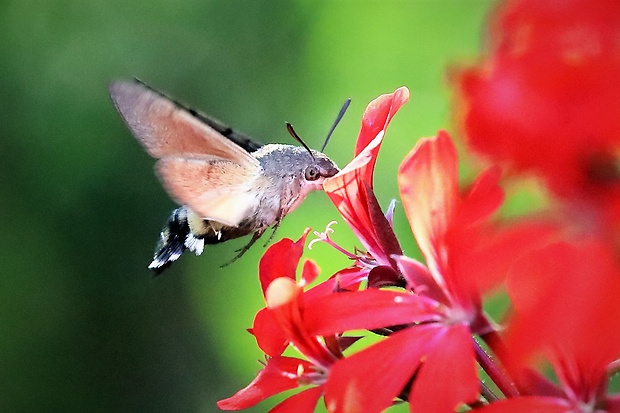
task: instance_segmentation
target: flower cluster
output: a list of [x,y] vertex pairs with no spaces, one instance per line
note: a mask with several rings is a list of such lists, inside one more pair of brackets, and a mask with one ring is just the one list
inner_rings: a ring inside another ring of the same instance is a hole
[[562,198],[577,225],[589,231],[602,231],[617,237],[620,224],[620,171],[617,158],[620,145],[620,42],[620,6],[616,0],[577,0],[555,1],[521,0],[507,3],[496,15],[488,37],[493,42],[489,46],[491,54],[477,66],[463,71],[458,77],[458,85],[463,98],[462,124],[471,147],[479,152],[519,173],[531,173],[543,180],[551,191]]
[[[620,412],[620,396],[609,389],[610,377],[620,369],[620,251],[615,241],[617,234],[620,176],[613,168],[620,144],[620,4],[615,0],[518,1],[507,2],[493,17],[491,54],[476,67],[463,69],[458,77],[463,103],[463,125],[471,147],[497,162],[481,172],[465,189],[459,186],[457,149],[446,130],[419,141],[400,165],[398,176],[400,199],[423,261],[406,256],[393,229],[394,203],[384,213],[373,191],[373,175],[376,159],[390,121],[410,97],[406,87],[377,98],[366,108],[352,161],[337,175],[324,181],[325,191],[365,250],[348,251],[330,239],[331,223],[317,238],[342,252],[346,267],[318,284],[319,267],[311,260],[301,261],[309,230],[298,240],[283,239],[266,250],[258,269],[266,306],[257,313],[251,331],[266,357],[264,367],[247,387],[217,404],[222,410],[241,410],[291,388],[300,390],[273,408],[271,412],[313,412],[322,397],[327,410],[334,413],[381,412],[395,403],[409,403],[409,411],[446,413],[455,411],[573,413]],[[502,220],[495,214],[504,201],[501,166],[538,175],[559,198],[550,214]],[[483,310],[486,297],[505,290],[511,305],[499,324]],[[289,346],[298,354],[284,355]]]

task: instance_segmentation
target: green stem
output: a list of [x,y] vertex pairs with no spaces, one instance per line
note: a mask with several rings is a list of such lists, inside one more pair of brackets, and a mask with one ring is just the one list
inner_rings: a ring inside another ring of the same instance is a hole
[[[475,339],[471,339],[474,341],[474,349],[475,347],[477,361],[490,378],[496,385],[506,398],[517,397],[519,393],[516,387],[507,375]],[[489,345],[490,348],[495,348],[488,342],[499,339],[496,332],[492,332],[480,337]]]
[[480,390],[482,397],[491,403],[492,402],[499,400],[499,399],[481,380],[480,382]]

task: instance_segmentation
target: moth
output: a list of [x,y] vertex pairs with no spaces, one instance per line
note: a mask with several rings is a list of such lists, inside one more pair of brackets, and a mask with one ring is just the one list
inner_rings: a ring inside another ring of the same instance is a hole
[[275,231],[285,216],[299,206],[309,192],[322,189],[323,180],[339,172],[337,165],[322,152],[351,99],[345,102],[320,151],[310,150],[287,122],[287,130],[302,146],[279,144],[262,145],[211,117],[200,113],[177,102],[137,80],[127,81],[119,80],[109,84],[109,92],[114,105],[134,136],[150,156],[157,159],[155,170],[167,193],[181,206],[173,211],[163,229],[152,261],[148,268],[159,274],[188,250],[200,256],[206,244],[214,244],[251,234],[252,238],[233,260],[242,256],[271,226]]

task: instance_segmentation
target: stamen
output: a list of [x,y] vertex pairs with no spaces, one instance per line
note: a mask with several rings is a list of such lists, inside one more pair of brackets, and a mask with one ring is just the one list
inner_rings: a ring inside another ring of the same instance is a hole
[[357,259],[358,257],[354,254],[349,252],[342,247],[337,244],[330,239],[329,235],[335,231],[330,227],[338,222],[336,221],[332,221],[327,224],[325,231],[321,233],[317,231],[314,232],[314,235],[318,237],[310,241],[308,245],[308,249],[312,250],[312,246],[317,242],[324,242],[331,246],[338,251],[342,253],[351,259]]

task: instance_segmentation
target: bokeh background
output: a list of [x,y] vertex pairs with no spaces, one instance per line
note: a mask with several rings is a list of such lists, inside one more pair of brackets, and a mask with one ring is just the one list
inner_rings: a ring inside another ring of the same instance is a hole
[[[397,196],[396,167],[419,137],[434,135],[438,128],[451,128],[452,93],[445,78],[448,66],[472,61],[484,40],[482,26],[493,5],[490,0],[330,1],[151,0],[147,1],[3,0],[0,9],[0,412],[217,412],[216,401],[233,393],[253,380],[261,354],[246,330],[263,301],[257,278],[257,263],[265,248],[258,246],[232,265],[219,269],[247,239],[207,248],[202,257],[187,256],[156,279],[147,269],[158,233],[175,204],[166,195],[152,171],[153,162],[136,143],[113,108],[105,88],[111,79],[136,77],[262,141],[291,143],[283,123],[289,120],[311,147],[319,148],[345,97],[354,101],[326,151],[341,166],[350,161],[363,109],[372,98],[406,84],[413,96],[392,122],[376,170],[376,192],[383,206]],[[317,193],[285,219],[276,237],[298,237],[308,225],[318,231],[339,215],[324,195]],[[343,256],[320,244],[305,255],[319,262],[325,277],[348,264]],[[396,210],[396,229],[408,253],[415,248],[401,209]],[[334,239],[351,250],[357,243],[343,223],[336,225]],[[267,402],[251,410],[263,413],[272,403]]]

